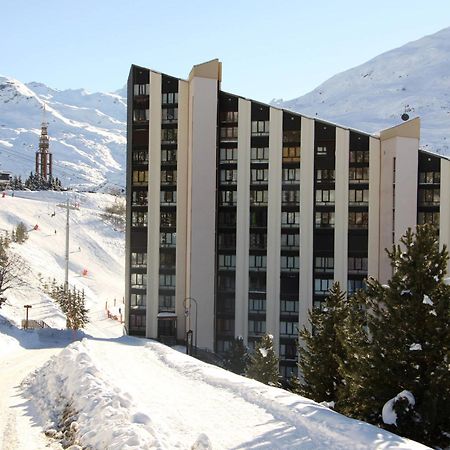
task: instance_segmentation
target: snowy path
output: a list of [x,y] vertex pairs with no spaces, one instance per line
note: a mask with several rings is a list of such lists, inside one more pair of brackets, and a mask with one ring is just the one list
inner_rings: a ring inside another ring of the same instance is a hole
[[39,367],[52,356],[60,352],[61,348],[49,348],[47,349],[21,350],[5,357],[0,362],[0,376],[1,384],[0,407],[0,450],[38,450],[52,448],[61,448],[58,444],[50,442],[42,433],[42,429],[33,422],[34,413],[32,403],[22,395],[20,384],[28,374]]

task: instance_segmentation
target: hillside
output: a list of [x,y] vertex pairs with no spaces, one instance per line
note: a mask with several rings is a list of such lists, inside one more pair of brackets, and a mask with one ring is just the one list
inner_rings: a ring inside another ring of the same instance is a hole
[[406,111],[411,117],[420,116],[422,121],[421,147],[449,156],[450,149],[450,27],[380,55],[361,65],[334,76],[306,95],[287,101],[275,101],[274,104],[314,117],[318,117],[347,126],[370,132],[375,132],[399,123],[401,114]]
[[34,168],[35,153],[38,145],[44,103],[46,108],[45,119],[49,124],[50,148],[54,156],[54,175],[62,179],[65,185],[90,188],[105,182],[124,186],[126,131],[126,100],[117,94],[101,93],[90,93],[82,89],[59,91],[48,87],[41,83],[30,83],[26,85],[17,80],[0,76],[0,170],[6,170],[26,178]]

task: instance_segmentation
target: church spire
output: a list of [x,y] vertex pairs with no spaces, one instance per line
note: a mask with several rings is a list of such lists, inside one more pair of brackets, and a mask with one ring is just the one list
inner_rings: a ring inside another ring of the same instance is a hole
[[49,150],[48,124],[45,120],[46,111],[44,103],[42,115],[41,132],[39,143],[39,148],[36,154],[36,172],[43,180],[50,181],[52,177],[52,154]]

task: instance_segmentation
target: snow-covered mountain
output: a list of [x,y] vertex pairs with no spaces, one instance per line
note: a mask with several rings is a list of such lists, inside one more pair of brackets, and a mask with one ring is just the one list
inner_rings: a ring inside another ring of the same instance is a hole
[[450,27],[380,55],[361,65],[334,76],[306,95],[289,101],[277,100],[274,104],[314,117],[318,117],[347,126],[370,132],[375,132],[399,123],[401,114],[406,111],[411,117],[420,116],[422,121],[422,130],[421,143],[422,147],[443,154],[450,154]]
[[35,82],[24,84],[17,80],[0,76],[0,170],[9,171],[17,175],[27,176],[34,168],[35,153],[38,146],[40,127],[43,117],[43,106],[45,105],[45,119],[49,124],[50,147],[54,160],[54,175],[62,179],[64,185],[73,185],[91,187],[106,182],[124,186],[126,130],[126,100],[117,93],[90,93],[82,89],[61,91],[50,88],[44,84]]

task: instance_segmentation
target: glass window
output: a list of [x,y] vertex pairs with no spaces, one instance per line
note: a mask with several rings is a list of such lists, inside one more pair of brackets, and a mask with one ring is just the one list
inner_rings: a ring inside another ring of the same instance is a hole
[[266,331],[266,321],[250,320],[248,322],[248,328],[249,334],[258,335],[264,334]]
[[270,126],[270,122],[268,121],[252,121],[251,124],[251,134],[254,136],[260,136],[269,135]]
[[226,226],[230,227],[236,225],[236,212],[234,211],[219,211],[219,218],[218,222],[219,226]]
[[177,140],[177,129],[175,128],[165,128],[161,129],[161,143],[164,144],[176,144]]
[[267,257],[264,255],[249,255],[249,268],[252,269],[266,269],[267,263]]
[[162,119],[162,123],[169,123],[176,122],[178,118],[178,108],[163,108],[161,111]]
[[264,233],[250,233],[250,244],[249,244],[251,249],[266,249],[267,245],[267,235]]
[[174,162],[174,164],[177,160],[177,152],[175,149],[167,150],[163,149],[162,151],[161,149],[161,162]]
[[369,190],[367,189],[349,189],[349,203],[352,204],[367,204],[369,200]]
[[323,294],[327,294],[333,284],[333,279],[314,279],[314,293],[317,294],[321,295]]
[[297,358],[297,347],[296,345],[292,343],[293,344],[280,344],[280,357],[281,359],[290,360],[296,360]]
[[252,147],[251,150],[251,158],[252,162],[268,162],[269,156],[269,148],[267,147]]
[[367,167],[350,167],[349,170],[349,179],[350,183],[368,183],[369,181],[369,168]]
[[434,205],[439,205],[440,201],[440,189],[438,188],[436,189],[419,189],[418,194],[418,201],[419,205],[425,205],[429,206]]
[[133,150],[132,155],[132,159],[133,163],[140,164],[144,164],[148,163],[148,151],[146,150]]
[[147,267],[147,253],[143,253],[133,252],[131,254],[131,267],[134,268],[143,268]]
[[170,269],[171,269],[175,268],[176,264],[176,255],[174,251],[165,250],[161,249],[160,254],[159,262],[161,268]]
[[327,147],[325,146],[318,146],[316,149],[316,155],[319,156],[326,156],[327,154]]
[[219,254],[218,257],[219,265],[219,269],[234,269],[236,265],[236,256],[233,254]]
[[318,169],[316,172],[316,180],[319,182],[334,182],[335,180],[335,170],[333,169]]
[[315,257],[315,263],[314,270],[317,272],[323,272],[327,273],[331,272],[331,274],[334,270],[334,257]]
[[282,171],[282,179],[284,183],[290,183],[299,182],[300,178],[300,169],[298,168],[283,168]]
[[438,227],[439,227],[440,221],[440,213],[438,212],[418,212],[418,225],[422,225],[426,223],[432,224]]
[[280,312],[283,313],[298,313],[299,311],[299,303],[298,301],[290,300],[280,300]]
[[134,95],[137,96],[144,95],[148,95],[149,93],[149,84],[134,84]]
[[422,184],[439,184],[440,182],[440,172],[436,172],[430,171],[428,172],[420,172],[419,175],[419,183]]
[[219,155],[220,153],[220,161],[223,162],[236,162],[237,160],[237,148],[220,148]]
[[175,93],[171,92],[169,93],[162,93],[162,103],[163,105],[168,104],[177,104],[178,102],[178,93]]
[[133,121],[136,122],[144,122],[149,120],[149,109],[134,109],[133,112]]
[[289,336],[296,336],[298,333],[298,322],[292,322],[280,321],[280,335]]
[[281,259],[281,270],[298,270],[299,268],[299,256],[283,256],[282,254]]
[[238,122],[238,112],[236,111],[221,111],[220,114],[220,122],[225,123],[229,123]]
[[289,142],[300,143],[300,130],[284,130],[283,133],[283,142]]
[[176,204],[176,199],[177,195],[176,191],[160,191],[160,200],[161,204],[168,205],[172,205]]
[[349,229],[367,229],[368,227],[368,212],[349,212],[349,220],[348,225],[349,223]]
[[145,308],[146,306],[146,294],[142,294],[132,293],[130,296],[130,306],[132,309],[136,309]]
[[234,206],[237,204],[237,191],[225,190],[227,191],[219,191],[219,204],[221,205]]
[[137,170],[133,170],[132,175],[132,184],[135,185],[144,185],[148,184],[148,171]]
[[282,226],[298,226],[299,224],[300,217],[300,213],[297,211],[293,212],[282,212],[281,215],[281,222]]
[[300,160],[300,147],[296,146],[292,146],[294,147],[283,147],[282,153],[283,155],[283,162],[299,162]]
[[266,190],[251,190],[250,193],[250,204],[253,205],[267,205],[268,201],[268,191]]
[[223,169],[225,170],[220,170],[220,182],[224,184],[235,184],[237,181],[237,169]]
[[298,205],[300,201],[300,194],[299,190],[282,190],[281,196],[282,204],[285,205]]
[[160,246],[163,247],[171,247],[176,245],[176,233],[174,232],[161,232],[160,235]]
[[248,301],[249,308],[249,312],[251,313],[255,313],[264,312],[266,309],[266,300],[264,299],[256,299],[250,298]]
[[350,257],[349,255],[348,260],[348,272],[357,273],[367,273],[368,267],[368,262],[367,257]]
[[250,213],[250,226],[253,227],[267,227],[267,208],[258,208],[258,210],[251,210]]
[[316,204],[320,205],[329,204],[334,204],[335,200],[335,191],[334,189],[328,190],[323,190],[319,189],[317,190],[316,191]]
[[349,155],[350,163],[369,163],[369,151],[351,150],[350,149]]
[[221,249],[231,249],[236,247],[236,234],[234,233],[219,233],[218,238],[218,247]]
[[263,183],[267,183],[268,179],[268,169],[251,169],[251,183],[258,184]]
[[176,225],[176,212],[161,212],[160,215],[160,226],[163,227],[175,227]]
[[281,236],[281,247],[293,247],[295,248],[299,246],[299,235],[298,233],[292,234],[288,234],[282,233]]
[[176,184],[177,178],[177,171],[175,170],[161,170],[160,175],[160,180],[161,184]]
[[162,312],[170,312],[175,310],[175,296],[172,294],[159,294],[159,311]]
[[332,228],[334,227],[334,223],[335,217],[334,212],[316,212],[315,215],[315,224],[316,228]]
[[131,226],[134,227],[147,227],[147,212],[145,211],[132,211],[131,218]]
[[131,312],[129,318],[130,322],[130,328],[133,329],[137,329],[141,328],[145,329],[146,325],[146,319],[145,315],[141,314],[131,314]]
[[131,273],[130,276],[130,280],[131,288],[145,288],[147,285],[147,274],[143,273]]
[[132,193],[132,206],[145,206],[149,203],[147,202],[148,196],[148,191],[146,190],[138,190],[140,191],[133,190]]
[[221,127],[220,130],[220,137],[221,141],[234,140],[238,139],[238,127]]
[[172,287],[170,288],[175,287],[176,283],[176,275],[174,274],[160,274],[159,277],[159,287],[161,288]]
[[365,289],[365,285],[364,281],[359,279],[357,280],[353,279],[349,279],[347,283],[347,291],[348,295],[350,295],[361,289]]

